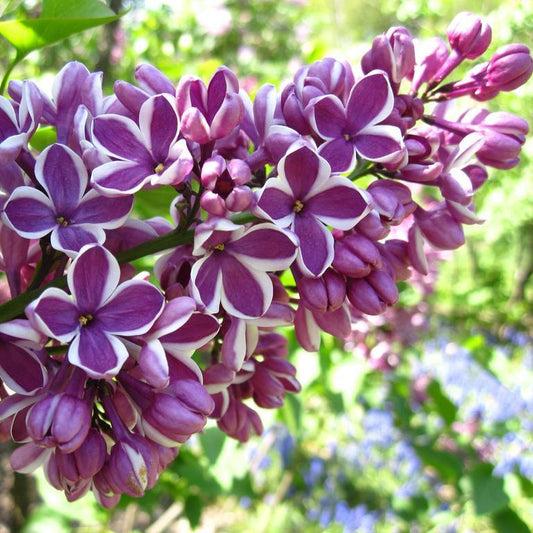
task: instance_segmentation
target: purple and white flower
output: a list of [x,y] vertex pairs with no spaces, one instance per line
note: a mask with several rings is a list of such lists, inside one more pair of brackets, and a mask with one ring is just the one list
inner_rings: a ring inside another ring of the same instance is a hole
[[18,187],[12,193],[4,208],[4,221],[21,236],[27,239],[38,239],[51,233],[50,240],[52,247],[74,257],[85,244],[102,244],[106,238],[104,230],[117,228],[125,222],[133,206],[133,197],[109,198],[103,197],[95,190],[86,191],[88,182],[88,174],[81,158],[68,147],[60,144],[54,144],[44,150],[37,158],[35,168],[35,177],[45,192],[29,186]]
[[326,224],[341,230],[348,230],[354,227],[369,211],[368,201],[364,193],[345,177],[331,175],[330,164],[308,146],[295,144],[280,162],[278,167],[279,177],[268,180],[259,195],[256,210],[258,215],[269,219],[282,228],[289,228],[298,236],[300,243],[297,259],[298,265],[306,276],[320,276],[332,264],[334,253],[334,239]]
[[26,308],[26,312],[31,321],[48,336],[61,342],[70,343],[67,355],[72,364],[81,368],[91,377],[98,379],[108,379],[116,375],[128,357],[128,351],[120,338],[140,335],[148,331],[161,313],[164,306],[164,299],[159,290],[146,281],[132,280],[119,284],[120,268],[115,258],[106,250],[99,246],[85,246],[72,264],[67,276],[71,297],[58,288],[49,288],[36,300]]

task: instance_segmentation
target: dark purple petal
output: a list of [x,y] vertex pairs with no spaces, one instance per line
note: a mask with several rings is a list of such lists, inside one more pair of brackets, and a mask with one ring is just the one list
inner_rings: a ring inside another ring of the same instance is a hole
[[344,136],[347,123],[346,113],[343,105],[339,98],[333,95],[326,95],[326,96],[318,98],[310,103],[305,110],[306,114],[312,125],[314,130],[324,139],[333,139]]
[[58,225],[53,231],[51,237],[51,244],[54,249],[63,251],[72,257],[76,255],[80,251],[83,246],[93,244],[102,244],[105,240],[105,232],[99,227],[87,224],[88,225],[70,225],[65,227]]
[[382,121],[391,113],[393,105],[393,94],[386,77],[383,73],[375,72],[367,75],[358,82],[353,88],[348,99],[346,112],[348,119],[348,125],[349,133],[355,134],[364,128]]
[[354,142],[350,139],[348,140],[343,137],[340,137],[322,144],[319,148],[319,155],[325,159],[329,163],[332,173],[339,173],[346,172],[352,169],[356,162],[356,152]]
[[36,319],[39,327],[48,335],[61,341],[69,341],[76,333],[80,326],[79,320],[80,312],[70,297],[65,292],[55,288],[48,288],[41,296],[38,300],[27,309],[28,316]]
[[84,197],[71,219],[71,223],[82,224],[98,224],[104,229],[113,229],[122,225],[131,210],[133,203],[133,196],[108,197],[102,196],[92,189]]
[[312,215],[307,216],[301,215],[296,217],[292,228],[300,240],[300,246],[297,260],[299,265],[307,275],[320,276],[331,263],[334,256],[334,244],[332,235],[324,225]]
[[314,184],[321,169],[318,154],[306,145],[304,145],[287,154],[279,165],[279,174],[286,179],[293,193],[295,199],[302,199]]
[[68,147],[58,144],[53,144],[42,152],[36,159],[35,171],[36,177],[43,186],[54,204],[58,214],[69,216],[76,208],[86,188],[88,180],[87,171],[81,158]]
[[368,207],[368,203],[359,190],[346,178],[338,176],[336,177],[332,176],[329,181],[326,188],[311,197],[306,201],[305,208],[326,224],[338,229],[347,230],[353,228],[360,218],[366,214]]
[[191,272],[191,278],[193,295],[196,300],[201,303],[211,312],[218,312],[220,303],[221,279],[222,274],[220,262],[218,256],[212,254],[196,262],[193,266]]
[[280,182],[280,178],[272,178],[266,181],[256,206],[262,210],[262,211],[281,226],[288,226],[292,221],[294,217],[294,211],[293,209],[295,200],[291,195],[286,192]]
[[182,351],[191,351],[199,348],[211,340],[216,334],[220,327],[218,322],[215,317],[204,313],[194,312],[186,323],[175,331],[164,336],[159,339],[169,351],[175,350]]
[[13,193],[4,208],[4,213],[8,221],[19,235],[26,238],[39,238],[50,232],[58,223],[49,198],[41,192],[36,189],[29,187],[18,187]]
[[68,351],[68,359],[72,364],[81,368],[91,377],[98,379],[107,379],[112,377],[117,374],[128,355],[126,348],[118,339],[100,330],[96,325],[93,326],[83,327],[78,335],[72,342]]
[[246,231],[240,238],[227,244],[226,251],[233,255],[238,255],[240,260],[247,265],[257,270],[270,271],[284,270],[289,267],[296,255],[296,244],[287,234],[271,224],[266,223],[254,226]]
[[[363,158],[375,161],[384,161],[388,158],[397,155],[402,149],[401,142],[395,137],[387,135],[389,126],[377,126],[364,132],[364,133],[356,136],[354,140],[356,149]],[[392,128],[398,131],[397,128]]]
[[67,275],[69,288],[74,296],[81,314],[94,313],[111,295],[117,287],[120,275],[120,267],[112,254],[100,246],[92,246],[82,250],[71,266]]
[[221,299],[222,304],[225,310],[233,316],[241,318],[257,318],[263,315],[266,311],[272,300],[273,290],[272,282],[266,273],[248,269],[245,265],[232,256],[225,255],[222,262],[222,270],[223,292]]
[[120,335],[133,335],[145,333],[152,325],[163,309],[164,303],[164,297],[156,287],[145,281],[137,280],[130,280],[120,285],[108,301],[97,312],[97,321],[101,328],[107,332]]
[[168,97],[164,95],[159,95],[150,98],[142,105],[139,116],[139,122],[141,133],[145,139],[148,150],[152,152],[153,159],[157,164],[166,162],[171,145],[175,142],[178,135],[179,126],[177,112]]
[[144,141],[136,124],[128,118],[118,115],[113,115],[109,114],[96,117],[93,122],[93,129],[92,134],[95,145],[105,151],[107,155],[125,160],[143,162],[152,161],[152,157],[145,146]]
[[9,342],[0,341],[0,349],[2,355],[0,359],[0,378],[9,388],[15,392],[23,394],[32,394],[38,389],[44,386],[46,381],[46,370],[34,352]]
[[93,170],[91,179],[95,188],[104,194],[115,195],[129,195],[141,189],[148,180],[154,173],[154,169],[148,164],[139,164],[135,162],[125,161],[113,161],[99,166]]

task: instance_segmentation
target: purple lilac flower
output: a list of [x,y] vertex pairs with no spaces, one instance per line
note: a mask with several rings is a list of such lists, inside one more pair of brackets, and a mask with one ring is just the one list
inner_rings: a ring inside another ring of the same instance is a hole
[[73,262],[68,272],[68,285],[73,297],[56,288],[49,288],[27,308],[26,312],[35,325],[50,337],[59,341],[70,343],[67,356],[70,362],[86,371],[89,376],[98,379],[107,379],[117,374],[128,356],[128,351],[120,338],[142,334],[148,331],[162,311],[164,304],[163,295],[153,286],[146,281],[132,280],[119,284],[120,269],[117,261],[110,253],[100,246],[85,246]]
[[133,197],[109,198],[103,197],[95,190],[87,191],[88,179],[87,171],[80,157],[68,147],[60,144],[54,144],[44,150],[37,158],[35,168],[36,179],[47,194],[33,187],[23,186],[15,189],[4,207],[4,219],[18,234],[27,239],[38,239],[51,233],[50,240],[52,247],[74,257],[85,244],[102,244],[106,237],[104,230],[117,228],[125,222],[133,206]]
[[256,211],[259,215],[269,219],[282,228],[289,228],[298,236],[300,245],[297,258],[298,266],[306,276],[321,276],[331,263],[334,255],[334,239],[326,224],[341,230],[349,230],[367,214],[369,208],[365,194],[346,178],[339,176],[332,176],[329,164],[308,146],[296,143],[279,163],[278,168],[279,177],[269,179],[259,194]]
[[111,196],[132,194],[145,186],[176,185],[182,182],[192,170],[193,160],[183,139],[179,140],[179,121],[174,102],[169,95],[164,94],[151,97],[142,104],[139,114],[139,125],[129,118],[120,115],[110,114],[102,115],[94,119],[92,129],[92,139],[95,146],[113,160],[97,167],[93,171],[91,179],[93,186],[104,194]]
[[393,112],[394,98],[387,76],[382,71],[372,71],[355,84],[345,105],[338,97],[330,94],[313,99],[304,110],[316,133],[326,142],[319,147],[319,152],[329,163],[333,172],[346,172],[354,167],[357,154],[367,160],[383,163],[399,162],[403,159],[404,149],[401,131],[395,126],[381,124]]
[[269,223],[258,224],[247,229],[224,219],[213,219],[198,226],[195,233],[195,244],[193,255],[200,257],[192,267],[191,280],[193,297],[211,312],[218,312],[220,304],[230,315],[241,318],[258,318],[266,312],[273,298],[273,289],[272,282],[266,272],[271,271],[284,270],[291,265],[296,255],[297,246],[292,236]]

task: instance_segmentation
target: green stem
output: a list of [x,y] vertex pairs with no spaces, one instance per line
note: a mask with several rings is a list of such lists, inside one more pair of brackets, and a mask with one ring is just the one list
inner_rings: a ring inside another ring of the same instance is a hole
[[23,59],[24,55],[21,55],[17,50],[17,52],[13,61],[9,66],[6,71],[0,85],[0,95],[3,95],[7,86],[11,73],[16,65]]

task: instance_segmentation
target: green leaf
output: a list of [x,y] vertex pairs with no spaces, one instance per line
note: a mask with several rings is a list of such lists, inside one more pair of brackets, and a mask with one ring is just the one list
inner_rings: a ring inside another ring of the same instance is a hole
[[451,482],[456,482],[458,478],[462,475],[463,469],[463,464],[457,456],[451,453],[433,449],[431,446],[415,446],[416,453],[425,464],[434,468],[444,480]]
[[0,34],[17,49],[17,60],[21,59],[26,55],[35,50],[57,42],[84,30],[111,22],[121,17],[125,12],[116,15],[103,4],[97,0],[51,0],[43,3],[42,17],[35,19],[11,20],[0,22]]
[[89,18],[114,16],[116,14],[99,0],[43,0],[41,14],[41,18]]
[[203,504],[202,500],[199,496],[195,495],[191,495],[185,499],[185,507],[184,511],[186,516],[189,521],[191,528],[195,528],[199,524],[203,508]]
[[436,381],[432,381],[427,388],[427,392],[432,402],[433,406],[437,412],[442,418],[449,427],[456,419],[457,413],[457,408],[442,391],[440,384]]
[[281,419],[287,426],[292,435],[296,436],[300,433],[301,425],[302,407],[299,398],[292,394],[287,394],[283,407],[279,411],[279,415]]
[[216,463],[226,441],[226,436],[220,429],[212,427],[214,428],[209,428],[203,433],[199,435],[200,443],[211,465],[212,464]]
[[500,511],[492,516],[492,522],[495,528],[498,533],[531,533],[531,531],[527,525],[514,511],[509,508],[507,508]]
[[474,506],[477,514],[479,515],[496,512],[506,507],[509,503],[510,499],[504,489],[504,483],[503,479],[492,476],[493,466],[488,464],[481,464],[472,471],[467,477],[470,483],[473,497]]

